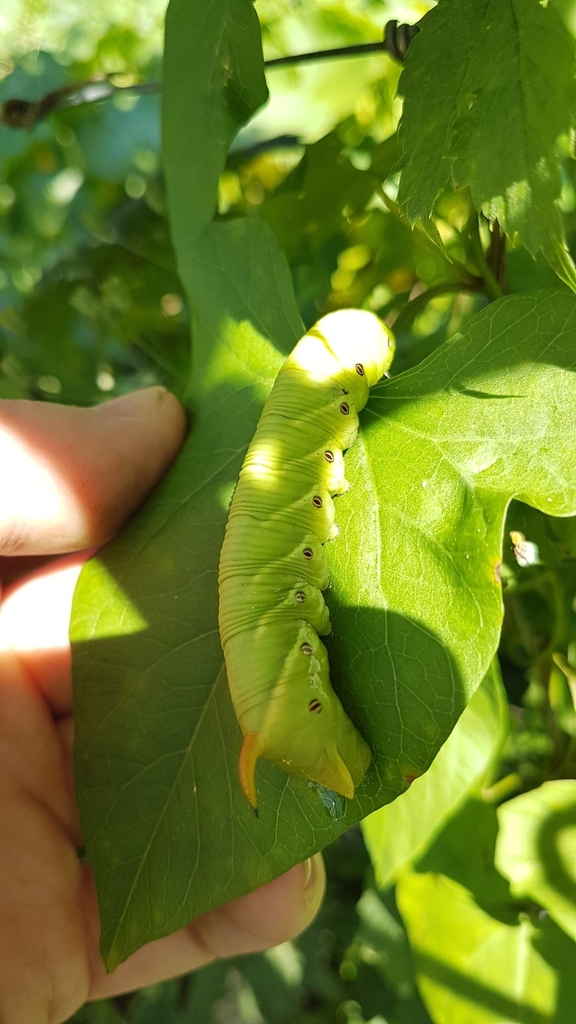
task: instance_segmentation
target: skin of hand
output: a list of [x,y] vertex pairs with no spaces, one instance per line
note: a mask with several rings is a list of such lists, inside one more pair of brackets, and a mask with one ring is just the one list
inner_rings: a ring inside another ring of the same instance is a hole
[[183,442],[186,430],[185,413],[176,399],[162,388],[149,388],[89,410],[9,399],[0,403],[0,568],[16,564],[15,556],[53,556],[40,567],[7,587],[0,606],[0,1021],[4,1024],[62,1024],[86,1001],[125,992],[193,970],[217,958],[262,950],[294,937],[310,923],[322,900],[325,884],[324,865],[319,854],[256,891],[206,914],[172,935],[145,945],[108,976],[98,954],[99,924],[94,884],[88,866],[80,861],[75,851],[81,840],[72,773],[71,670],[68,630],[73,590],[82,565],[91,552],[115,534],[169,469]]

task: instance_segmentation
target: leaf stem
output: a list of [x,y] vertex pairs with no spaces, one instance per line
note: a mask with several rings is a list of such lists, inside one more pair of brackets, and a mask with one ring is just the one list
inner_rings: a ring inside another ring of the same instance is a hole
[[492,300],[499,298],[504,294],[503,290],[489,265],[483,249],[480,237],[478,215],[474,209],[468,221],[468,234],[471,244],[472,254],[476,262],[478,271],[484,282],[488,296]]
[[488,265],[494,274],[503,291],[506,291],[505,285],[506,269],[505,263],[506,249],[506,237],[500,226],[498,220],[494,220],[491,230],[491,236],[490,245],[486,256]]
[[563,673],[566,678],[573,704],[574,709],[576,712],[576,670],[572,667],[564,656],[559,652],[553,652],[552,659],[557,666]]
[[482,800],[488,803],[499,804],[523,788],[524,782],[522,775],[518,772],[514,772],[505,776],[489,787],[482,789],[481,794]]

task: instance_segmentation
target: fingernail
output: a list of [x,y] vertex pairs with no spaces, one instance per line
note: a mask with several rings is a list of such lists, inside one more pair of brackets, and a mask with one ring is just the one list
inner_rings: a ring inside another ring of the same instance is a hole
[[140,417],[147,408],[152,413],[161,405],[164,398],[168,393],[167,389],[160,385],[138,390],[119,397],[95,407],[95,411],[104,412],[108,415],[134,417]]

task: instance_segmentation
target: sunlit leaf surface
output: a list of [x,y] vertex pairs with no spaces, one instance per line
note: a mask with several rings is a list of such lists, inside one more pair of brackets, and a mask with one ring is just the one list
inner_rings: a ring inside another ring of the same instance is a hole
[[496,864],[501,873],[509,879],[512,893],[519,898],[529,898],[544,908],[556,922],[572,939],[576,939],[576,781],[569,779],[548,782],[533,790],[503,804],[499,810],[500,830],[496,853]]
[[441,874],[410,874],[402,878],[398,888],[399,906],[409,934],[420,991],[435,1024],[572,1024],[576,986],[573,968],[576,947],[550,920],[536,921],[523,913],[515,923],[505,923],[479,907],[470,892],[459,883]]

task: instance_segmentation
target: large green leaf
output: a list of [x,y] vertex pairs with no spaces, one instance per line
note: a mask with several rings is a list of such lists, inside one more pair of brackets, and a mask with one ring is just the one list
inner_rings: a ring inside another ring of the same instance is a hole
[[163,160],[167,181],[171,228],[178,255],[195,241],[212,220],[216,205],[218,183],[230,144],[239,129],[268,96],[264,75],[260,28],[251,0],[171,0],[166,19],[166,55],[163,84]]
[[362,830],[370,855],[379,887],[384,888],[392,883],[401,869],[421,855],[433,838],[473,789],[481,786],[492,763],[501,748],[507,732],[508,713],[498,665],[494,660],[482,684],[475,693],[451,734],[424,775],[414,781],[409,790],[365,819],[362,824]]
[[479,907],[471,894],[463,885],[441,874],[407,874],[401,878],[397,891],[399,906],[408,931],[420,992],[435,1024],[573,1024],[576,995],[576,976],[573,969],[576,947],[550,920],[535,921],[521,912],[514,924],[505,923]]
[[571,286],[576,288],[576,272],[565,244],[557,202],[561,186],[558,158],[573,124],[574,98],[574,42],[554,8],[537,0],[442,0],[421,20],[421,31],[411,45],[399,87],[405,98],[400,133],[404,153],[399,202],[405,204],[410,220],[429,222],[436,199],[446,187],[470,186],[476,208],[498,220],[510,238],[517,234],[533,256],[541,250],[557,272]]
[[567,779],[548,782],[538,788],[505,803],[499,809],[500,831],[496,851],[496,863],[499,869],[510,881],[512,894],[520,898],[527,897],[544,907],[571,938],[576,940],[576,780]]
[[189,251],[185,277],[194,294],[193,328],[198,345],[197,374],[193,393],[197,410],[191,439],[155,497],[117,541],[86,566],[75,596],[72,630],[76,695],[76,775],[89,860],[97,878],[102,922],[102,948],[110,969],[145,941],[182,925],[208,902],[213,905],[253,886],[254,850],[261,882],[298,860],[298,843],[285,837],[277,846],[276,868],[264,859],[275,845],[273,820],[259,829],[244,810],[235,779],[238,744],[227,739],[238,732],[228,695],[217,630],[217,563],[230,496],[259,411],[282,361],[277,347],[288,352],[302,330],[288,274],[274,238],[264,223],[253,220],[213,226],[203,237],[201,249]]
[[255,821],[235,779],[240,735],[229,700],[217,630],[217,565],[229,497],[262,403],[285,351],[300,331],[286,268],[268,228],[254,219],[214,226],[184,260],[197,348],[194,428],[177,465],[129,528],[84,569],[75,598],[73,627],[77,730],[76,769],[88,857],[97,879],[103,926],[102,949],[111,968],[143,942],[172,930],[203,910],[257,886],[322,846],[355,820],[393,798],[429,766],[488,667],[497,645],[502,613],[498,568],[505,510],[512,493],[558,515],[576,511],[575,418],[576,300],[567,292],[500,300],[475,318],[466,329],[416,368],[379,389],[371,400],[361,436],[346,459],[351,491],[337,502],[341,536],[329,549],[333,586],[328,595],[335,631],[328,641],[334,683],[374,751],[374,762],[356,801],[346,804],[266,763],[258,767],[260,819]]

